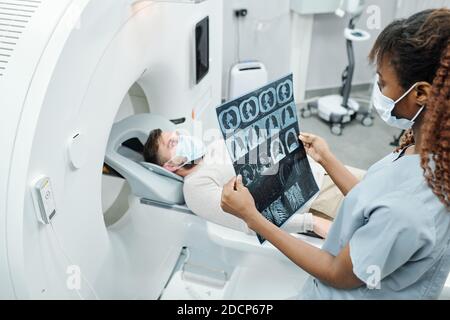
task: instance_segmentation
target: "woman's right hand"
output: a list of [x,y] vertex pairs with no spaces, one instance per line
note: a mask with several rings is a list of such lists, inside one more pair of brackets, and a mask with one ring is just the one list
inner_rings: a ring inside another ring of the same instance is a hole
[[308,155],[313,158],[317,162],[323,165],[324,161],[331,152],[327,143],[324,139],[318,136],[308,133],[302,132],[299,136],[300,141],[302,142]]

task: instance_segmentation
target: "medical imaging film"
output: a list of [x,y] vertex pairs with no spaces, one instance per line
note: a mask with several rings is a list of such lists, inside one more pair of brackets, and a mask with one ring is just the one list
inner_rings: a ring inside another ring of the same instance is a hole
[[[229,153],[231,157],[236,174],[242,176],[244,185],[248,188],[255,200],[257,209],[263,216],[274,224],[280,227],[296,212],[308,202],[319,190],[311,170],[304,147],[298,140],[299,128],[296,107],[294,100],[292,74],[234,100],[225,103],[216,109],[219,123]],[[259,242],[263,243],[265,239],[258,235]]]

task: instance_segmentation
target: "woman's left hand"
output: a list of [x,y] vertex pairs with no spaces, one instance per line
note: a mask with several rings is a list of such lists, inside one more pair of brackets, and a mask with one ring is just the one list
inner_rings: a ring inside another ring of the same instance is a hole
[[257,216],[258,214],[253,197],[247,188],[243,185],[241,176],[233,177],[223,188],[221,200],[221,207],[224,211],[229,213],[243,220],[247,223]]

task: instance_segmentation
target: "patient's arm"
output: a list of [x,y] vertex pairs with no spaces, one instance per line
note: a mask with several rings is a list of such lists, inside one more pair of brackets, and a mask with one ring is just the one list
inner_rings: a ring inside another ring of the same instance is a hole
[[195,175],[194,177],[190,177],[185,180],[183,190],[186,203],[190,210],[206,220],[232,229],[250,234],[254,234],[254,232],[248,228],[244,221],[230,214],[223,211],[220,206],[222,189],[212,178],[205,176],[201,176]]
[[[201,174],[195,174],[185,180],[183,192],[187,206],[197,215],[208,221],[239,231],[255,236],[255,232],[248,227],[244,221],[228,213],[224,212],[220,206],[221,195],[223,188],[218,185],[214,178]],[[302,214],[298,213],[293,216],[283,225],[282,229],[290,233],[305,233],[309,231],[313,231],[322,238],[326,238],[331,222],[321,218],[315,217],[310,213]]]
[[314,221],[313,224],[314,224],[313,231],[318,235],[324,239],[326,239],[328,235],[328,233],[331,227],[332,223],[332,222],[326,219],[325,219],[319,217],[315,217],[314,215],[313,220]]
[[[199,165],[196,171],[185,177],[183,190],[187,206],[197,215],[211,222],[236,230],[244,232],[248,234],[255,235],[254,231],[248,228],[245,222],[228,213],[224,212],[220,206],[221,196],[224,184],[236,175],[231,161],[228,156],[228,152],[223,141],[219,141],[209,147],[210,152],[202,165]],[[311,215],[311,222],[305,223],[302,214],[295,214],[282,228],[291,233],[297,233],[304,232],[306,224],[309,226],[307,231],[314,231],[313,219]],[[311,167],[317,181],[321,175],[323,178],[323,168],[318,165],[314,165]],[[320,226],[320,230],[325,229]]]
[[304,233],[313,232],[317,235],[324,239],[328,236],[328,232],[331,227],[332,222],[328,220],[318,217],[312,215],[314,214],[307,212],[309,213],[296,213],[280,228],[289,233]]

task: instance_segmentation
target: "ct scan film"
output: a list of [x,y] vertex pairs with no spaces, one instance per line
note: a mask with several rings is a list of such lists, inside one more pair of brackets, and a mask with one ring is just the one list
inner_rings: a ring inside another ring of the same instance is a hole
[[[236,174],[242,176],[244,184],[254,197],[257,208],[267,220],[280,227],[296,212],[310,200],[319,190],[313,175],[303,146],[298,139],[299,130],[296,107],[294,100],[292,74],[241,97],[223,104],[216,110],[220,127],[223,134],[228,151],[231,157]],[[265,239],[258,235],[259,242],[263,243]]]

